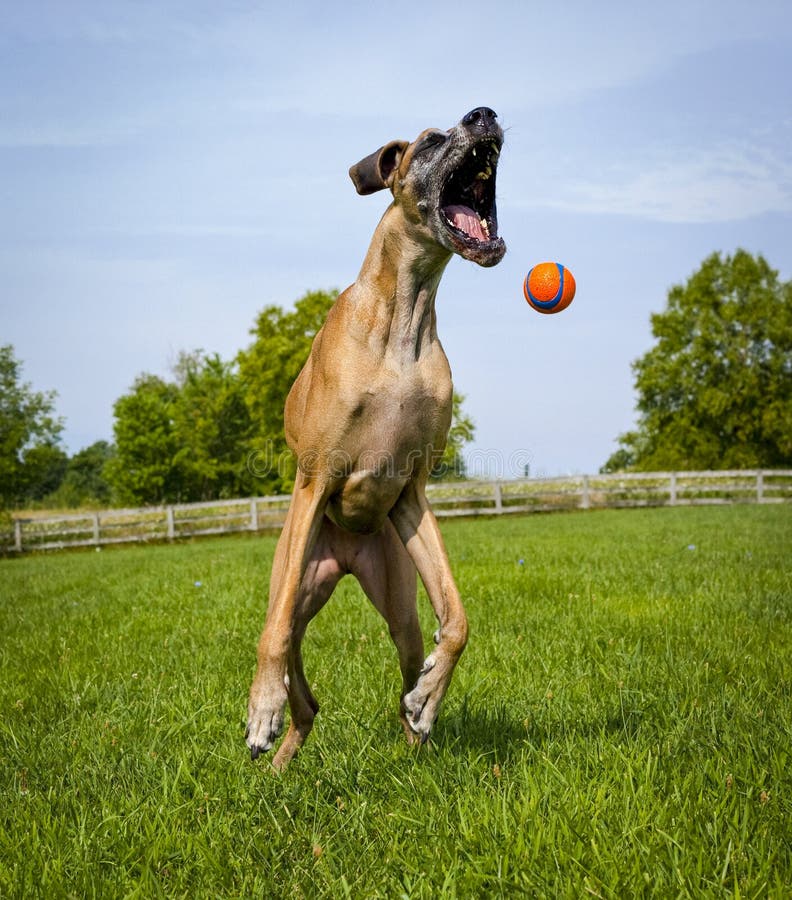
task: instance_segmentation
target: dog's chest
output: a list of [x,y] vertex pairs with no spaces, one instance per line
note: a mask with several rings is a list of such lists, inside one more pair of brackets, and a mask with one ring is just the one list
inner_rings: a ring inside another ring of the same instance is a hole
[[442,449],[451,419],[452,389],[450,373],[446,361],[445,365],[416,366],[394,370],[384,369],[366,384],[360,384],[347,405],[351,434],[355,434],[361,451],[371,450],[392,454],[396,457],[423,452],[432,447]]

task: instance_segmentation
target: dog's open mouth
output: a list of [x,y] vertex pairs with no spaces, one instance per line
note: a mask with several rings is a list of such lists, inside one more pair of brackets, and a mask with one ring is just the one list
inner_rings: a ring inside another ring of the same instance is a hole
[[495,178],[500,146],[499,142],[490,136],[477,142],[468,152],[461,163],[447,178],[440,197],[440,210],[445,223],[454,237],[472,249],[498,242],[496,209],[495,204]]

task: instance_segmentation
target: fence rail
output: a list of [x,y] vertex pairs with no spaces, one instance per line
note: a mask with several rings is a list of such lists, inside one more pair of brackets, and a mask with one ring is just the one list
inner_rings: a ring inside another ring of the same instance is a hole
[[[579,509],[743,503],[792,503],[792,470],[741,470],[731,471],[676,472],[570,476],[509,481],[478,481],[432,484],[427,491],[437,517],[519,514]],[[117,543],[170,540],[228,533],[270,531],[282,528],[290,499],[288,495],[273,496],[131,509],[115,509],[50,516],[20,515],[13,519],[13,531],[0,534],[0,552],[21,553],[26,551],[109,545]]]

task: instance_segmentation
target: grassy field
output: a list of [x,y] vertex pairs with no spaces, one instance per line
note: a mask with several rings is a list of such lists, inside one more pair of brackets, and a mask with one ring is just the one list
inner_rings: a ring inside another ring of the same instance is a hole
[[[0,897],[583,897],[789,897],[792,892],[792,508],[756,506],[585,513],[446,523],[443,527],[471,624],[471,636],[428,748],[409,749],[397,721],[399,669],[383,623],[351,580],[344,580],[305,638],[306,669],[322,707],[310,741],[284,775],[249,759],[243,740],[245,710],[274,539],[252,537],[0,560]],[[424,596],[420,600],[427,641],[435,626]]]

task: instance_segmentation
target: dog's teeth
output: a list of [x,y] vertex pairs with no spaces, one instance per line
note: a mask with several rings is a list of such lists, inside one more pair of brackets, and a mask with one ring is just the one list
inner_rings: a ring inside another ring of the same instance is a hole
[[488,224],[486,220],[482,218],[480,222],[482,229],[487,236],[488,238],[490,235]]
[[477,156],[477,152],[475,146],[472,151],[473,158]]

